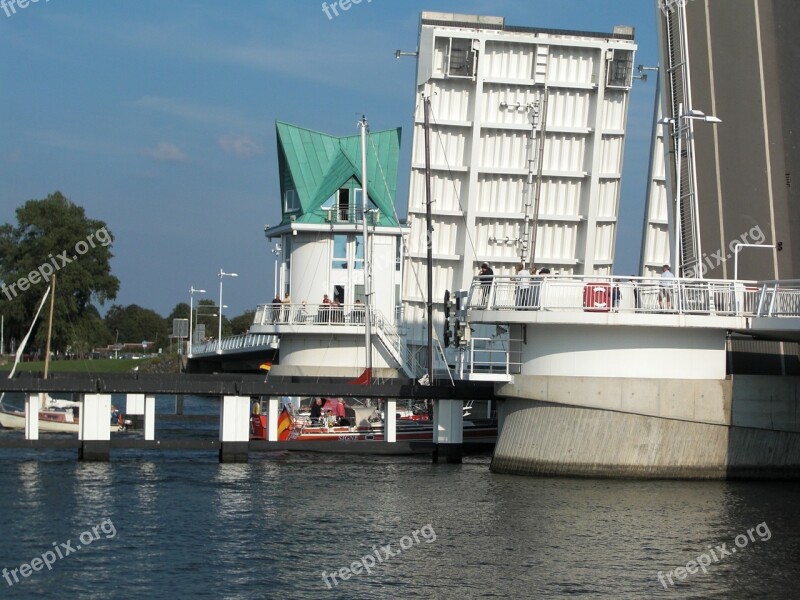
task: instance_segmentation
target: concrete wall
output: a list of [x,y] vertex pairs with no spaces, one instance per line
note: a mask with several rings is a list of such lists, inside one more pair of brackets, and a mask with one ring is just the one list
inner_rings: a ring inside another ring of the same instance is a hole
[[506,403],[504,426],[492,460],[491,469],[495,472],[512,474],[611,477],[721,479],[731,477],[796,477],[800,475],[800,434],[688,422],[607,411],[512,400]]
[[[699,381],[641,380],[538,377],[498,387],[498,394],[508,398],[499,403],[501,429],[491,466],[494,472],[515,474],[653,478],[767,478],[800,476],[800,378],[765,376],[735,376],[732,381]],[[511,394],[528,396],[512,398]]]

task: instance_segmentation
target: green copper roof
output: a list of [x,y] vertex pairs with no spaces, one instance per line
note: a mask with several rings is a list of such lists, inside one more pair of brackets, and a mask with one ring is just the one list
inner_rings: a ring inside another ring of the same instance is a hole
[[[322,206],[340,187],[357,188],[361,186],[361,143],[359,134],[345,137],[337,137],[294,126],[283,122],[276,122],[281,191],[282,223],[287,223],[293,215],[297,223],[326,224],[327,211]],[[368,134],[367,151],[368,196],[381,213],[380,224],[390,226],[398,226],[394,206],[395,202],[401,130],[397,128]],[[284,202],[285,192],[290,189],[296,190],[301,210],[287,213]]]

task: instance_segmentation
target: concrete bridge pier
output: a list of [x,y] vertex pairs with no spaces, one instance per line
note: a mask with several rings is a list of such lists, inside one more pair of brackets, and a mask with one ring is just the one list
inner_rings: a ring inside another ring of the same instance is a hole
[[267,410],[267,441],[273,442],[278,440],[278,423],[280,411],[280,402],[278,397],[271,397],[268,399]]
[[220,444],[219,459],[221,463],[240,462],[248,462],[250,423],[250,396],[223,396],[220,406]]
[[462,463],[463,443],[463,405],[461,400],[434,400],[434,418],[433,439],[434,447],[432,459],[435,464],[458,464]]
[[108,462],[110,453],[110,430],[111,398],[110,394],[85,394],[83,398],[80,417],[79,436],[81,443],[79,451],[79,460],[85,461]]

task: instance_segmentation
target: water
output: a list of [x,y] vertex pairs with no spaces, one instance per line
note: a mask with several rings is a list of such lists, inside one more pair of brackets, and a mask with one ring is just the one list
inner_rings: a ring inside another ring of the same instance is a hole
[[[453,598],[554,598],[568,596],[591,598],[792,598],[798,577],[800,484],[777,482],[647,482],[510,477],[489,473],[489,457],[468,458],[463,465],[430,465],[427,458],[347,457],[286,453],[253,453],[249,464],[219,465],[214,453],[116,451],[108,464],[77,463],[74,451],[2,450],[0,458],[0,568],[13,569],[57,547],[72,552],[11,586],[0,578],[0,597],[7,598]],[[706,573],[689,574],[667,591],[657,578],[658,572],[672,572],[705,553],[710,558]],[[329,574],[361,560],[372,569],[334,583]],[[736,553],[712,560],[708,548],[723,545],[730,551],[749,529],[752,535]],[[203,436],[214,433],[214,424],[188,423],[191,434]],[[187,412],[214,412],[215,402],[187,403]],[[175,426],[158,422],[159,431],[177,433]],[[377,547],[388,545],[394,555],[389,558]],[[377,548],[382,561],[369,565]]]

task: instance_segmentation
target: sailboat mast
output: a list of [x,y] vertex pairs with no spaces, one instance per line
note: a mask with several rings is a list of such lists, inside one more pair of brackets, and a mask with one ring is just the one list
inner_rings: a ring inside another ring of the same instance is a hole
[[427,271],[427,366],[429,383],[433,385],[433,280],[432,257],[432,236],[433,232],[432,219],[431,174],[430,145],[429,135],[430,123],[430,97],[423,97],[424,114],[425,173],[426,197],[427,259],[426,263]]
[[371,267],[369,249],[368,227],[369,205],[368,198],[367,151],[366,137],[368,125],[366,117],[362,116],[359,125],[361,129],[361,138],[362,172],[361,176],[362,190],[363,249],[364,259],[365,308],[364,312],[365,334],[365,349],[366,359],[365,363],[367,380],[366,384],[371,384],[372,362],[371,323]]
[[56,284],[56,277],[55,273],[52,277],[51,292],[49,312],[48,329],[46,345],[44,372],[44,379],[47,379],[49,370],[50,353],[54,307]]

